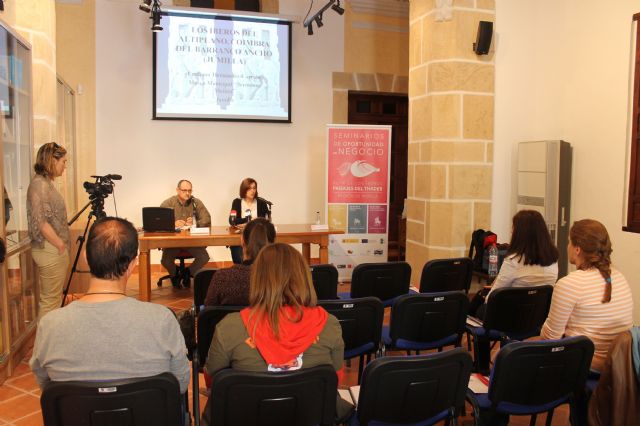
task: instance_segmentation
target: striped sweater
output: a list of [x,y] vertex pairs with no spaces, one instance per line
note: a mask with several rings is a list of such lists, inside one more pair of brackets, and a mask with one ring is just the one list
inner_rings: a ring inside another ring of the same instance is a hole
[[611,343],[618,334],[630,329],[633,324],[633,303],[631,290],[625,278],[619,271],[612,269],[612,294],[611,301],[607,303],[601,303],[604,294],[605,280],[597,269],[593,268],[588,270],[578,270],[559,280],[555,286],[549,315],[542,329],[541,336],[546,339],[558,339],[564,336],[584,335],[592,340],[595,346],[595,350],[592,367],[598,369],[602,366]]

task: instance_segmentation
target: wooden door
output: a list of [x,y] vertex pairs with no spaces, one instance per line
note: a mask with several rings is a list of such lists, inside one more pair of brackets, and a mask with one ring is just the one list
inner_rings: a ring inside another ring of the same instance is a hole
[[390,184],[389,216],[388,231],[390,244],[399,240],[398,226],[407,193],[408,136],[408,97],[405,95],[350,91],[348,97],[348,124],[392,125],[391,148]]

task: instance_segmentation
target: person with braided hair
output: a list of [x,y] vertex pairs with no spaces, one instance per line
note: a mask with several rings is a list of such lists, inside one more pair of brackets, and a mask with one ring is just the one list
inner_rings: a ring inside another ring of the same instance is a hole
[[622,273],[611,266],[612,245],[606,227],[596,220],[584,219],[574,223],[570,231],[569,241],[567,250],[570,263],[574,264],[578,269],[558,281],[555,286],[549,314],[540,334],[544,339],[558,339],[564,336],[584,335],[593,341],[596,348],[591,367],[599,371],[603,365],[611,343],[618,334],[629,330],[633,324],[633,302],[630,287]]

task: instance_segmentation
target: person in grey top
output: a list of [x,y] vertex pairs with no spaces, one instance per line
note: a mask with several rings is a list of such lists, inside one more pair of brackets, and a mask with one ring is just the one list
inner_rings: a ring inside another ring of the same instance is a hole
[[29,185],[27,192],[27,215],[29,235],[31,239],[32,253],[33,258],[38,267],[40,287],[39,298],[39,317],[60,306],[63,287],[66,280],[69,263],[69,251],[70,239],[66,208],[64,200],[53,184],[54,180],[62,175],[66,167],[66,149],[54,142],[43,144],[39,149],[34,166],[35,175]]
[[88,290],[84,297],[46,315],[39,322],[30,366],[41,388],[49,381],[69,381],[114,380],[126,378],[151,376],[166,372],[172,373],[177,379],[182,393],[187,390],[190,374],[184,339],[174,314],[164,306],[140,301],[124,296],[127,282],[136,265],[138,245],[137,232],[131,223],[123,219],[108,217],[97,221],[90,230],[86,245],[86,253],[91,275]]
[[[188,248],[164,248],[162,254],[161,263],[171,276],[171,280],[174,288],[182,288],[190,286],[190,278],[209,261],[209,256],[205,247],[190,247]],[[160,207],[173,208],[175,215],[175,224],[176,228],[195,226],[200,227],[211,227],[211,218],[210,214],[202,201],[192,196],[192,185],[190,181],[183,179],[178,182],[176,190],[177,194],[163,201]],[[193,256],[194,260],[183,275],[179,277],[175,263],[175,258],[182,252],[186,252]],[[192,223],[195,216],[196,223]]]

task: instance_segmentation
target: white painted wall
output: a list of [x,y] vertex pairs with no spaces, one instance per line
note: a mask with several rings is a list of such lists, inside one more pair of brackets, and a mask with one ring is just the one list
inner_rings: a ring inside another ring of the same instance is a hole
[[[280,0],[280,13],[300,18],[293,26],[292,124],[167,121],[152,121],[152,41],[149,18],[138,10],[136,2],[98,0],[96,5],[97,131],[97,170],[99,174],[116,173],[123,175],[123,180],[117,184],[115,192],[119,214],[141,226],[141,207],[157,205],[175,192],[176,183],[181,177],[193,181],[194,195],[203,200],[213,217],[214,225],[226,225],[232,199],[238,196],[238,186],[244,177],[250,176],[259,181],[259,194],[274,202],[274,223],[309,223],[315,220],[315,211],[324,211],[325,125],[331,122],[332,112],[331,72],[343,70],[344,20],[335,13],[325,13],[323,27],[309,37],[301,23],[310,3],[293,0]],[[230,259],[227,249],[209,249],[214,260]],[[112,196],[108,198],[106,211],[113,214]]]
[[635,322],[640,320],[640,235],[622,232],[624,202],[625,158],[627,138],[632,15],[640,10],[635,0],[608,2],[596,0],[496,0],[497,37],[496,77],[495,156],[492,220],[492,227],[504,241],[509,238],[514,193],[513,164],[517,142],[529,140],[562,139],[571,143],[574,150],[572,185],[572,219],[593,218],[605,223],[613,242],[613,262],[624,274],[632,286],[635,305]]

